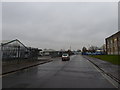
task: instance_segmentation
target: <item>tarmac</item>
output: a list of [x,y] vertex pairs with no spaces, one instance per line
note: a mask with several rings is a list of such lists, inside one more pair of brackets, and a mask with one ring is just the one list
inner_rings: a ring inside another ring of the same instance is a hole
[[[113,64],[99,59],[87,56],[88,55],[84,55],[82,56],[88,60],[102,71],[115,80],[120,84],[120,68],[119,70],[120,66],[119,65],[115,65]],[[6,64],[7,65],[2,65],[2,75],[7,74],[9,73],[18,71],[24,69],[28,68],[42,64],[50,62],[54,60],[56,58],[52,58],[48,56],[49,57],[39,57],[38,60],[34,61],[26,62],[20,62],[16,64],[17,63],[8,65]]]
[[48,56],[44,56],[46,57],[39,57],[38,60],[30,61],[28,61],[24,62],[26,61],[17,62],[9,63],[11,64],[6,63],[2,64],[2,75],[3,75],[14,72],[25,69],[35,66],[46,63],[50,62],[54,59]]
[[93,64],[97,67],[104,73],[112,78],[120,84],[120,65],[115,65],[109,62],[105,61],[95,58],[85,55],[83,57],[87,59]]

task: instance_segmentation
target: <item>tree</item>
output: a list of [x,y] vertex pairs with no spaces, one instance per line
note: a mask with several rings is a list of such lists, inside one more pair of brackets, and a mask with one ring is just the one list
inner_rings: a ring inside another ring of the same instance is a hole
[[67,52],[69,55],[72,55],[72,52],[69,48]]
[[96,50],[100,49],[96,46],[92,46],[90,47],[89,47],[88,51],[91,52],[96,52]]
[[79,50],[78,48],[77,52],[81,52],[80,48]]
[[82,50],[82,52],[87,52],[87,48],[85,47],[83,47]]

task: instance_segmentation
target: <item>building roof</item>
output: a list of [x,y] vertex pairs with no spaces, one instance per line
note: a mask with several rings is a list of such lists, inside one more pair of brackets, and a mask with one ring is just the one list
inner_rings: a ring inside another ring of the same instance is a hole
[[27,47],[21,42],[17,39],[13,40],[3,40],[1,44],[3,46],[16,41],[18,42],[23,46],[28,49],[28,47]]
[[116,32],[115,34],[113,34],[110,36],[105,39],[107,39],[114,36],[115,35],[120,34],[120,31]]
[[44,49],[45,52],[49,52],[56,51],[54,49]]

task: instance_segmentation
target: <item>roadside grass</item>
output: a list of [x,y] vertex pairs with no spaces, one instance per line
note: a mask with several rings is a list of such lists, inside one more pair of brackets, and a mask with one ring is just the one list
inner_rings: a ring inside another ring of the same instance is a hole
[[111,63],[116,65],[120,65],[120,55],[89,55],[89,56],[100,59],[106,61],[111,62]]

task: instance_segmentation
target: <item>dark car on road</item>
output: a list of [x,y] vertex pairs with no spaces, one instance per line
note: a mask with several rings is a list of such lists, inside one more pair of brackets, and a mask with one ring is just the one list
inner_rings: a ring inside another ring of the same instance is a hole
[[64,53],[62,56],[62,61],[69,61],[70,59],[70,57],[68,53]]

